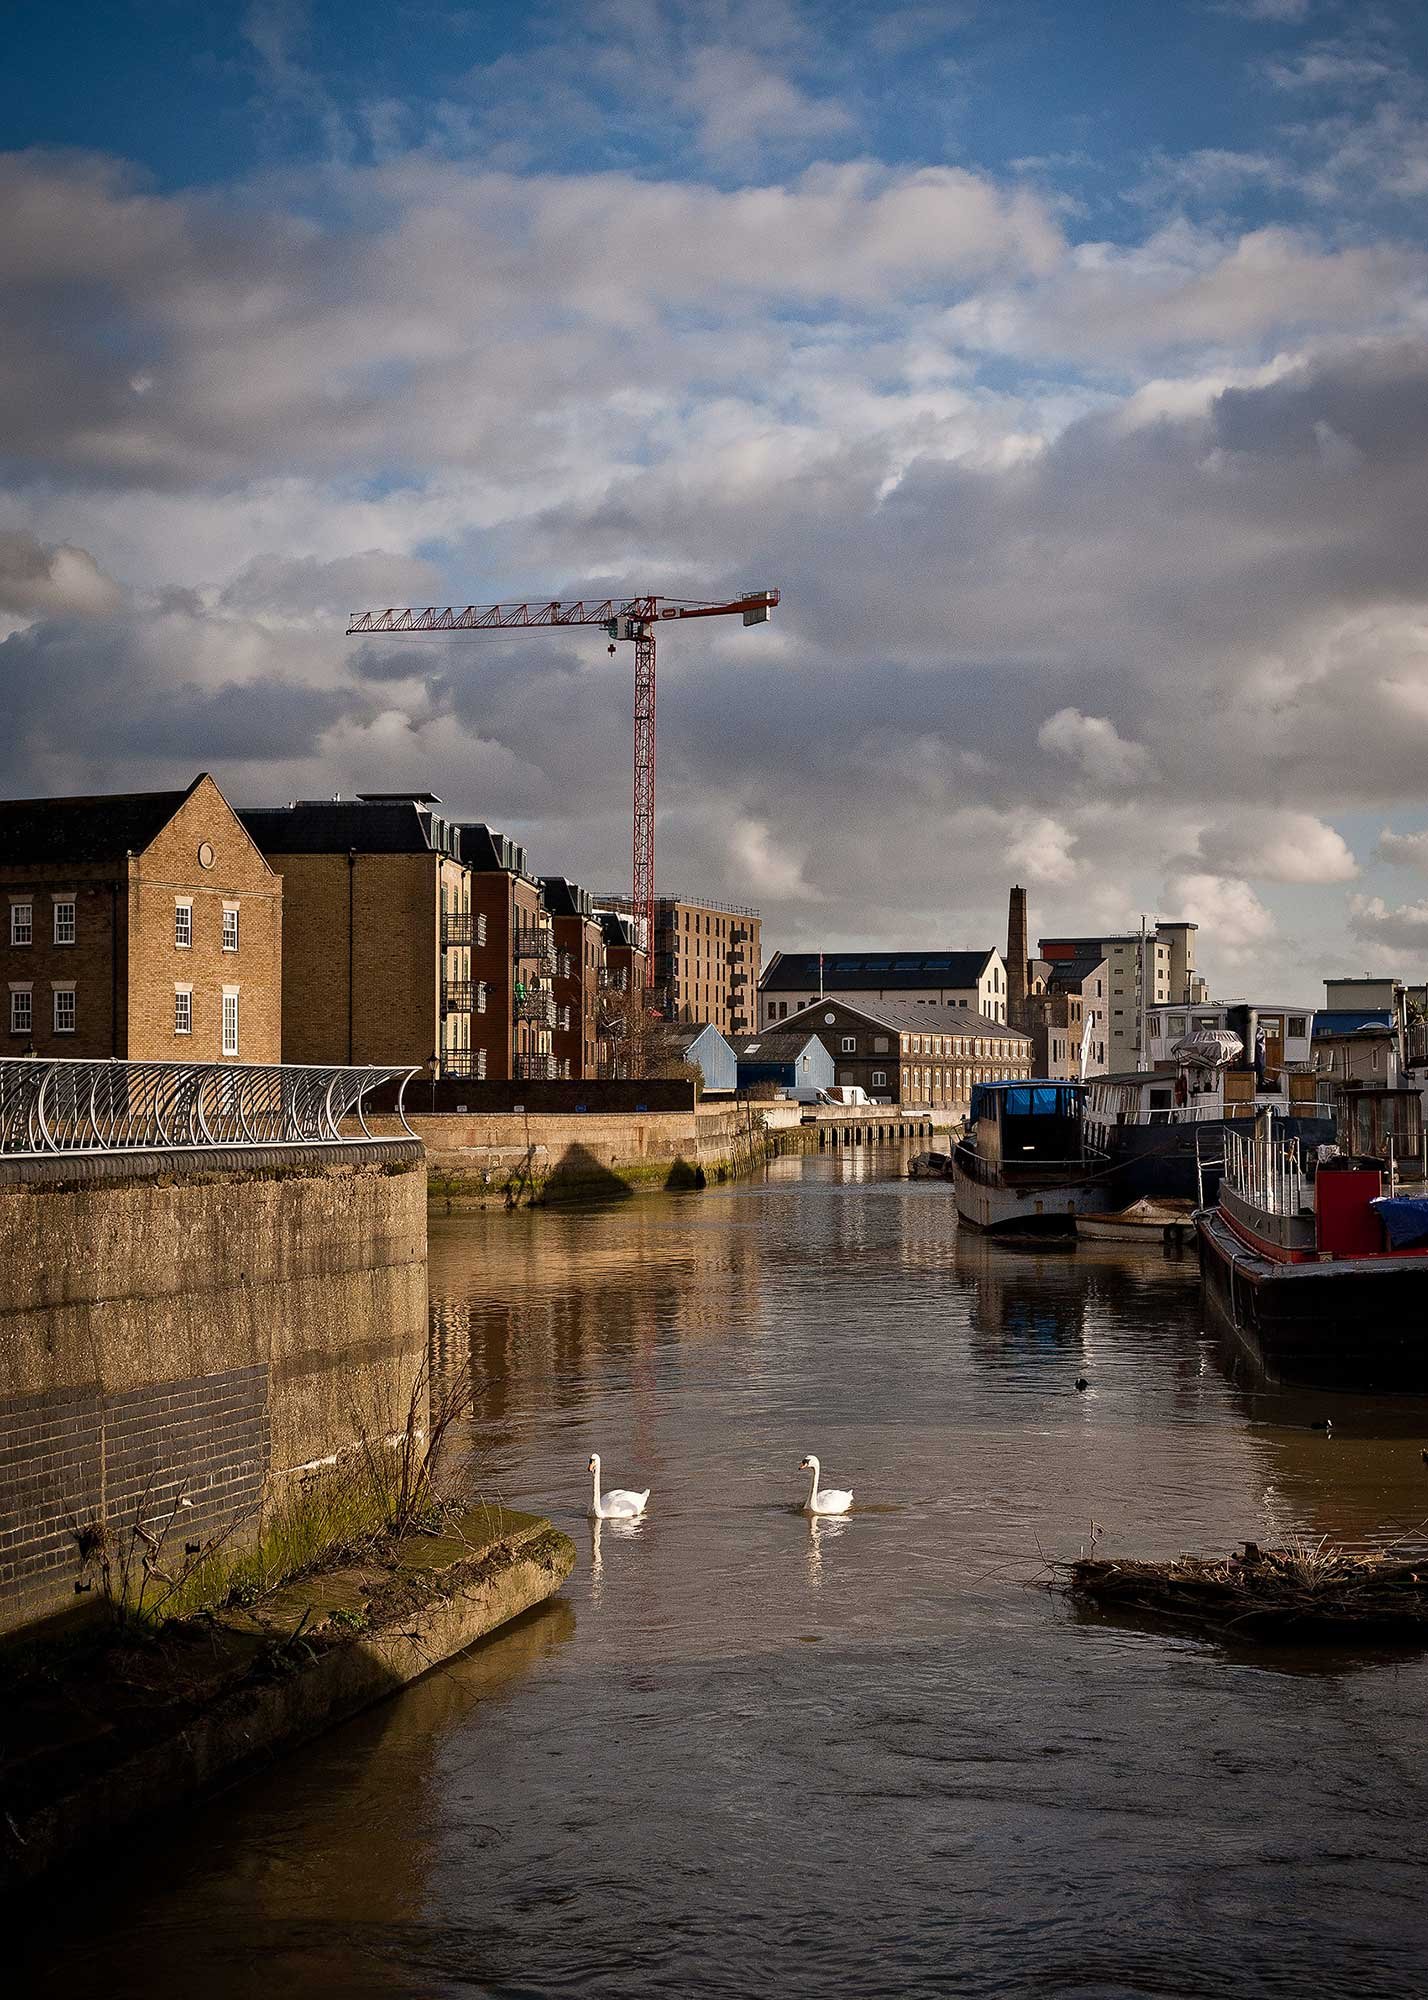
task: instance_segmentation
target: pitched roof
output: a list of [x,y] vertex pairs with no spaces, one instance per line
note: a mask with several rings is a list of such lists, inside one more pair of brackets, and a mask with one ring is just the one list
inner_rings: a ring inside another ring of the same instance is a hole
[[1084,956],[1048,962],[1048,985],[1052,991],[1065,991],[1081,985],[1104,961],[1104,954],[1099,953],[1093,957]]
[[[840,990],[876,990],[974,987],[997,948],[983,950],[881,951],[824,953],[822,960],[822,991],[836,994]],[[771,961],[760,982],[761,991],[817,990],[821,964],[816,953],[780,953]]]
[[780,1026],[760,1033],[726,1036],[741,1062],[757,1058],[758,1062],[781,1063],[795,1062],[808,1046],[819,1039],[812,1030],[791,1032]]
[[18,866],[30,863],[90,864],[118,859],[145,850],[202,781],[202,773],[186,790],[0,801],[0,854],[8,865]]
[[[837,994],[824,997],[863,1019],[899,1032],[947,1034],[1009,1040],[1030,1044],[1031,1037],[1026,1033],[991,1019],[974,1009],[962,1006],[879,1000],[871,1003],[839,1001]],[[780,1032],[792,1031],[798,1024],[816,1013],[823,1002],[816,1001],[778,1024]]]
[[670,1024],[670,1039],[680,1050],[688,1050],[691,1046],[705,1035],[711,1032],[727,1040],[713,1023],[706,1022]]

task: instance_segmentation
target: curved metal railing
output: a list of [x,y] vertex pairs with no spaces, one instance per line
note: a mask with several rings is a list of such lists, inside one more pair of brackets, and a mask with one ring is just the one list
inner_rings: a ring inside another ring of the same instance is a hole
[[[415,1067],[255,1065],[205,1063],[60,1060],[0,1057],[0,1156],[39,1156],[136,1150],[359,1143],[374,1137],[367,1125],[364,1100],[379,1085],[398,1084],[395,1112],[407,1137],[415,1137],[405,1115],[404,1093]],[[352,1120],[359,1130],[342,1130]]]

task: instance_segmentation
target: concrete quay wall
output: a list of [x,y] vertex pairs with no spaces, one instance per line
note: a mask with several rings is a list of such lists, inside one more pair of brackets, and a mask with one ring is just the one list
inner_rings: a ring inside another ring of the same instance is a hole
[[[427,1148],[429,1199],[438,1210],[521,1205],[651,1189],[691,1189],[747,1171],[767,1157],[768,1143],[762,1105],[704,1105],[676,1111],[592,1113],[422,1113],[408,1108],[408,1120]],[[368,1115],[367,1126],[375,1134],[399,1130],[394,1119]]]
[[[91,1178],[94,1162],[26,1162],[24,1176],[0,1170],[0,1632],[96,1601],[99,1551],[125,1547],[136,1575],[146,1555],[172,1577],[195,1551],[252,1549],[332,1459],[364,1435],[385,1437],[401,1429],[426,1350],[426,1182],[420,1148],[408,1140],[345,1160],[342,1148],[264,1148],[261,1167],[234,1155],[208,1154],[201,1169],[166,1159],[104,1160],[109,1178]],[[160,1551],[134,1540],[135,1523],[164,1540]]]

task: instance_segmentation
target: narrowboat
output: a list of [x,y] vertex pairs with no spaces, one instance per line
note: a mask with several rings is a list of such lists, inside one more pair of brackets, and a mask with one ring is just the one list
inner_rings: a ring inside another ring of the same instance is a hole
[[1083,1118],[1085,1086],[1068,1081],[1018,1079],[974,1085],[965,1135],[953,1146],[952,1177],[959,1218],[984,1231],[1070,1235],[1077,1215],[1108,1205],[1104,1157],[1086,1147]]
[[[1428,1386],[1428,1194],[1421,1179],[1400,1178],[1404,1159],[1417,1166],[1422,1146],[1421,1106],[1416,1091],[1347,1091],[1339,1130],[1345,1138],[1374,1126],[1389,1134],[1383,1157],[1329,1145],[1307,1151],[1300,1139],[1278,1130],[1272,1114],[1261,1115],[1251,1133],[1226,1135],[1223,1168],[1214,1205],[1196,1213],[1197,1235],[1203,1284],[1256,1359],[1278,1374],[1364,1386]],[[1393,1098],[1392,1107],[1369,1102]]]

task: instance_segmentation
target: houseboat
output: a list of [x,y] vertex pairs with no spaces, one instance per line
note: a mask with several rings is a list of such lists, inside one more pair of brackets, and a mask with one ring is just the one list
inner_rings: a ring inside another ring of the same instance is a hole
[[[1086,1141],[1111,1162],[1114,1205],[1122,1208],[1141,1200],[1203,1202],[1214,1198],[1228,1134],[1248,1131],[1258,1115],[1273,1113],[1282,1132],[1311,1148],[1334,1141],[1335,1125],[1328,1083],[1309,1065],[1307,1033],[1291,1043],[1267,1036],[1255,1009],[1230,1007],[1206,1017],[1235,1025],[1198,1025],[1161,1048],[1150,1038],[1161,1066],[1154,1070],[1093,1078],[1087,1083]],[[1301,1047],[1305,1061],[1294,1060],[1289,1052]],[[1305,1018],[1290,1017],[1296,1027]]]
[[1077,1214],[1106,1206],[1108,1197],[1104,1157],[1087,1149],[1083,1124],[1085,1086],[1067,1081],[1022,1079],[974,1085],[965,1135],[954,1145],[951,1176],[960,1219],[984,1231],[1071,1234]]
[[[1381,1154],[1355,1152],[1340,1144],[1307,1149],[1302,1140],[1283,1131],[1272,1112],[1261,1114],[1250,1133],[1226,1133],[1223,1170],[1214,1207],[1199,1210],[1196,1221],[1203,1282],[1236,1332],[1259,1360],[1277,1374],[1360,1385],[1428,1386],[1428,1199],[1419,1170],[1423,1144],[1421,1105],[1416,1091],[1345,1091],[1340,1139],[1375,1132],[1385,1148]],[[1400,1162],[1412,1161],[1415,1178],[1402,1179]]]

